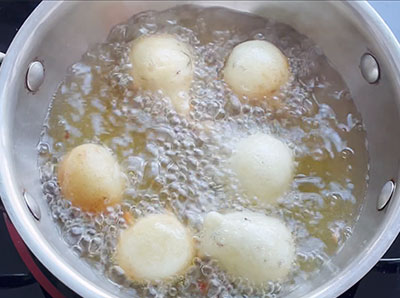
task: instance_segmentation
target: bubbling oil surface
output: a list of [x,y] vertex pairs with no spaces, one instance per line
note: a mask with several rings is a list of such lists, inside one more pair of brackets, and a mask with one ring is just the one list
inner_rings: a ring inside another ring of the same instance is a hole
[[[368,177],[366,136],[361,120],[345,84],[319,48],[312,41],[289,26],[266,19],[221,8],[201,8],[194,6],[180,6],[163,12],[147,11],[134,16],[126,22],[114,27],[105,42],[97,45],[84,54],[81,60],[70,67],[52,101],[39,143],[39,167],[44,196],[48,202],[50,212],[67,244],[79,255],[134,296],[179,296],[183,297],[206,296],[283,296],[316,273],[326,260],[337,252],[349,236],[360,211]],[[119,232],[128,226],[130,219],[168,210],[172,212],[194,232],[196,242],[202,225],[202,218],[208,211],[252,210],[280,217],[290,227],[296,240],[297,259],[293,271],[286,281],[269,283],[262,288],[255,288],[246,281],[227,276],[213,260],[195,258],[189,270],[174,283],[140,284],[129,281],[113,259]],[[191,89],[191,112],[187,119],[177,114],[162,93],[141,92],[133,90],[131,70],[134,66],[129,63],[130,42],[140,35],[167,33],[192,46],[194,52],[195,74]],[[121,205],[110,207],[101,214],[85,213],[62,198],[57,182],[56,169],[61,157],[74,147],[87,142],[100,143],[112,149],[128,176],[129,185]],[[237,140],[259,131],[273,134],[286,142],[294,151],[296,164],[295,176],[291,189],[281,200],[277,208],[261,208],[242,192],[237,179],[226,164]],[[256,104],[238,98],[222,80],[221,71],[232,48],[239,43],[251,39],[267,40],[275,44],[288,57],[292,76],[289,85],[270,101],[262,101]]]

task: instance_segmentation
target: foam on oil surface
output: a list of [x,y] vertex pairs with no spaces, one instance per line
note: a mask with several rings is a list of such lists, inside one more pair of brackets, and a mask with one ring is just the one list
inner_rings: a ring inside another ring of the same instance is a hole
[[[228,297],[237,295],[258,296],[283,296],[317,272],[321,265],[342,247],[358,217],[368,178],[366,137],[361,120],[345,84],[318,47],[309,39],[288,26],[258,17],[221,8],[200,8],[193,6],[183,6],[161,12],[144,12],[113,28],[106,42],[97,45],[84,54],[80,61],[71,66],[53,99],[39,143],[39,166],[44,195],[49,204],[49,209],[65,240],[75,252],[135,296],[173,296],[190,297],[202,295]],[[171,211],[194,232],[196,240],[202,224],[202,218],[208,211],[241,210],[252,210],[281,217],[290,227],[297,242],[297,264],[286,282],[266,284],[263,289],[256,289],[243,280],[232,280],[211,260],[196,258],[187,273],[172,284],[140,285],[127,280],[121,268],[114,263],[113,258],[119,231],[127,227],[130,213],[134,218],[166,210]],[[189,118],[183,118],[173,111],[168,101],[159,93],[137,92],[132,89],[131,66],[129,62],[129,42],[143,34],[168,33],[193,46],[195,58],[195,75],[191,90],[191,110]],[[129,178],[129,187],[120,206],[110,207],[102,214],[85,213],[62,199],[57,183],[56,168],[61,156],[74,147],[86,142],[101,143],[113,150]],[[291,190],[275,209],[259,209],[252,199],[244,195],[235,176],[226,164],[236,141],[258,131],[275,134],[294,150],[296,164],[295,177]],[[230,91],[222,79],[221,71],[232,48],[239,43],[251,39],[267,40],[277,45],[288,58],[293,76],[288,87],[277,95],[272,102],[262,102],[255,105],[242,101]]]

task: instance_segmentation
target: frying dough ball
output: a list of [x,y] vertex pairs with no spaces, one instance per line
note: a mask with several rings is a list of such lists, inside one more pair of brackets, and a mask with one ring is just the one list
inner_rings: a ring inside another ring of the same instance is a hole
[[187,229],[171,214],[153,214],[140,219],[138,222],[128,229],[122,232],[117,249],[116,259],[119,265],[131,279],[139,281],[155,281],[170,278],[183,272],[190,264],[194,255],[194,250],[192,238]]
[[277,47],[270,42],[258,40],[252,40],[237,45],[232,51],[226,63],[224,70],[224,80],[232,89],[237,95],[246,96],[251,99],[260,99],[266,96],[272,95],[279,90],[282,85],[286,83],[289,77],[289,68],[287,59]]
[[235,212],[223,215],[216,212],[211,212],[206,215],[202,232],[200,246],[200,253],[216,259],[219,263],[222,269],[226,270],[231,276],[245,278],[257,285],[260,285],[268,281],[273,281],[283,279],[290,271],[295,258],[295,247],[293,238],[291,233],[281,220],[258,213],[245,211],[247,212]]
[[172,104],[178,113],[185,116],[189,111],[189,98],[188,94],[193,76],[193,69],[194,71],[192,52],[191,48],[186,44],[179,41],[171,35],[165,34],[161,35],[143,36],[134,41],[132,45],[130,59],[133,66],[133,72],[134,84],[136,88],[155,91],[160,90],[171,99]]
[[58,180],[63,196],[72,202],[72,204],[78,206],[87,211],[101,211],[107,206],[115,204],[121,201],[125,185],[125,178],[116,159],[107,149],[99,145],[93,144],[83,144],[75,148],[63,158],[58,170]]
[[270,204],[274,204],[278,198],[286,192],[292,182],[294,164],[292,152],[287,145],[273,136],[261,133],[260,132],[240,140],[236,147],[236,151],[232,156],[230,162],[231,167],[238,177],[241,185],[248,195],[257,197],[260,202],[265,202]]

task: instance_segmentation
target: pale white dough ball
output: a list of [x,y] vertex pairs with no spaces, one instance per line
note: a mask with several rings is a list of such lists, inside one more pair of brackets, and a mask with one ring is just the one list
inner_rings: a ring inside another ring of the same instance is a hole
[[282,280],[290,271],[294,262],[295,256],[295,244],[291,233],[281,220],[259,213],[244,211],[246,212],[234,212],[223,215],[216,212],[211,212],[206,215],[202,232],[199,250],[201,254],[206,255],[217,260],[222,269],[233,277],[239,277],[244,278],[257,285],[270,281]]
[[176,39],[174,36],[166,34],[143,36],[133,41],[131,49],[130,59],[133,67],[133,72],[134,86],[139,89],[150,90],[155,91],[160,90],[170,98],[172,104],[178,113],[185,115],[189,112],[189,96],[188,94],[193,76],[194,67],[193,62],[193,55],[190,46]]
[[152,281],[168,279],[184,272],[191,262],[194,255],[194,249],[192,237],[187,229],[171,214],[153,214],[140,219],[131,227],[121,233],[117,248],[116,259],[120,267],[126,272],[127,276],[136,281]]
[[100,145],[94,144],[84,144],[76,147],[63,158],[58,169],[58,180],[63,196],[77,206],[86,211],[101,211],[107,206],[115,204],[121,201],[125,187],[126,180],[116,159],[110,151]]
[[251,99],[260,99],[266,96],[271,96],[281,88],[281,86],[287,82],[289,77],[289,67],[287,59],[277,47],[270,42],[258,40],[254,40],[241,43],[234,48],[228,58],[223,71],[225,81],[232,89],[235,93],[242,96],[246,96]]
[[230,166],[236,174],[244,191],[251,196],[256,196],[260,202],[274,204],[278,198],[287,191],[292,181],[294,165],[293,155],[289,147],[284,143],[273,136],[261,133],[257,133],[239,141],[230,160]]

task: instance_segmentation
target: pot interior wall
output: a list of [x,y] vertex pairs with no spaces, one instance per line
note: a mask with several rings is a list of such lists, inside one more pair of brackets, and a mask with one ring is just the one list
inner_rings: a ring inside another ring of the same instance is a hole
[[[367,130],[370,159],[370,180],[361,217],[354,230],[353,235],[343,248],[322,271],[316,278],[294,292],[293,297],[312,292],[316,295],[327,295],[315,289],[333,280],[335,276],[359,266],[366,255],[372,254],[378,242],[389,243],[395,235],[387,230],[389,219],[399,206],[398,200],[392,200],[385,211],[377,212],[376,201],[381,187],[389,178],[397,181],[398,167],[398,152],[400,152],[400,122],[397,103],[399,96],[399,78],[393,78],[394,70],[390,58],[383,50],[387,45],[378,39],[373,25],[362,24],[361,17],[351,9],[352,4],[325,2],[264,2],[258,1],[234,2],[224,1],[218,2],[205,1],[195,3],[210,6],[224,6],[274,18],[279,21],[290,24],[300,32],[312,38],[324,51],[334,66],[343,76],[362,115]],[[65,74],[67,67],[79,59],[82,54],[92,45],[105,39],[111,27],[138,12],[149,9],[161,10],[178,4],[164,1],[156,2],[147,1],[118,3],[84,1],[80,2],[68,2],[62,3],[43,3],[28,21],[19,34],[30,36],[13,44],[13,49],[19,46],[19,50],[6,59],[15,59],[15,64],[8,88],[13,91],[8,93],[8,121],[10,137],[9,149],[13,154],[11,175],[17,177],[13,181],[20,190],[25,189],[37,200],[42,211],[42,219],[38,222],[34,220],[25,206],[21,195],[17,195],[12,203],[19,206],[20,216],[28,218],[25,222],[56,254],[68,264],[74,274],[90,285],[85,289],[72,278],[63,279],[61,270],[54,273],[71,287],[82,295],[95,296],[93,289],[97,289],[101,295],[120,295],[124,294],[110,283],[106,282],[87,265],[72,254],[60,237],[55,225],[51,219],[41,192],[36,163],[36,147],[44,118],[52,95]],[[367,84],[360,74],[359,65],[360,58],[364,52],[372,52],[380,63],[381,78],[378,84],[372,85]],[[46,70],[46,78],[39,91],[34,94],[28,92],[25,87],[25,73],[28,65],[35,58],[43,62]],[[19,230],[24,229],[21,223],[15,224]],[[35,253],[38,248],[28,242]],[[47,265],[46,259],[38,257]],[[16,222],[16,214],[11,218]]]

